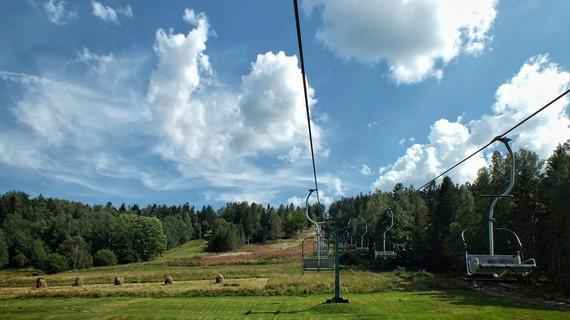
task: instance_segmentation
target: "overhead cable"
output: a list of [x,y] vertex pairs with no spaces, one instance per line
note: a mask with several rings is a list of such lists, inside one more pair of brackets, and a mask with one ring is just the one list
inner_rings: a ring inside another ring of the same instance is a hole
[[304,60],[302,44],[302,40],[300,23],[298,5],[298,0],[293,0],[295,17],[297,37],[301,68],[303,87],[304,97],[306,112],[308,128],[311,154],[315,188],[317,199],[317,203],[320,204],[318,185],[317,178],[315,159],[313,144],[311,125],[308,97],[305,68],[304,64]]

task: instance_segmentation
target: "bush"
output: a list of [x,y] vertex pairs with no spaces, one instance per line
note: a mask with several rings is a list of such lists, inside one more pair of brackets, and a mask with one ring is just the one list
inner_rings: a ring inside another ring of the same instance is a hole
[[12,257],[11,264],[13,267],[17,268],[21,268],[26,266],[28,262],[28,260],[24,254],[22,253],[18,253]]
[[94,262],[95,266],[110,266],[115,265],[117,264],[117,260],[116,256],[112,250],[108,249],[102,249],[97,251],[94,255]]
[[67,258],[62,255],[56,253],[52,253],[47,255],[44,261],[42,270],[43,269],[47,274],[57,273],[65,271],[69,269],[69,265],[67,259]]
[[0,228],[0,269],[6,265],[9,261],[8,248],[8,246],[5,239],[4,234]]

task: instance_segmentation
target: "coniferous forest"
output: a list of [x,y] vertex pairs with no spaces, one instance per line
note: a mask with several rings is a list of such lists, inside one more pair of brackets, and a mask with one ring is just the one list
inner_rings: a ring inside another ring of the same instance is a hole
[[[13,191],[0,195],[0,268],[17,268],[32,267],[51,273],[74,269],[150,260],[168,250],[193,239],[208,239],[208,251],[225,251],[237,249],[245,244],[294,237],[310,225],[305,217],[305,209],[293,205],[267,206],[247,202],[231,203],[217,210],[208,205],[198,209],[187,203],[179,206],[152,205],[142,208],[137,206],[90,205],[40,196],[33,198],[22,192]],[[469,234],[468,240],[470,252],[486,252],[487,214],[492,198],[479,196],[503,192],[508,182],[508,169],[511,160],[496,151],[492,156],[490,166],[479,170],[475,181],[457,185],[449,177],[418,192],[411,186],[397,185],[391,190],[344,198],[331,204],[328,215],[335,215],[349,227],[343,236],[343,240],[365,245],[372,251],[382,245],[382,234],[390,223],[387,210],[391,209],[394,215],[394,228],[387,234],[388,246],[398,251],[398,257],[389,264],[414,269],[425,269],[432,272],[463,273],[464,248],[460,235],[465,228],[482,228]],[[523,242],[523,256],[536,258],[538,269],[532,276],[567,290],[570,286],[570,185],[570,142],[558,146],[548,159],[540,159],[535,153],[525,150],[516,151],[516,178],[512,197],[501,199],[495,211],[495,226],[515,230]],[[517,249],[513,239],[496,234],[496,250],[500,253],[512,253]],[[311,214],[322,219],[324,208],[315,205],[310,208]],[[370,264],[379,263],[370,258]]]

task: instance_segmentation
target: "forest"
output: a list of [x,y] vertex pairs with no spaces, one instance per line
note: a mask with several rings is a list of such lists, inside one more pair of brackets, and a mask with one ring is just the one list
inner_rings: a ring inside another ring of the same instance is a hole
[[[188,203],[176,206],[152,205],[141,208],[137,205],[115,207],[110,203],[103,205],[90,205],[40,196],[33,198],[22,192],[11,191],[0,196],[0,268],[32,267],[51,273],[74,269],[150,260],[168,250],[193,239],[208,239],[208,251],[225,251],[237,249],[245,244],[294,237],[310,225],[305,216],[305,209],[290,204],[276,207],[244,202],[230,203],[217,210],[210,206],[197,209]],[[360,243],[361,239],[371,252],[382,243],[382,234],[389,224],[388,208],[394,213],[394,227],[388,234],[388,246],[398,252],[398,256],[390,265],[441,273],[462,273],[464,250],[460,235],[465,228],[482,228],[469,235],[469,250],[485,252],[487,213],[492,198],[480,196],[503,192],[508,182],[509,158],[495,152],[488,167],[480,169],[475,181],[456,185],[449,177],[418,192],[411,186],[396,185],[393,189],[344,198],[331,204],[326,213],[323,206],[314,205],[309,208],[311,214],[321,220],[324,216],[335,217],[348,228],[344,240]],[[538,268],[533,277],[556,285],[567,291],[570,286],[570,221],[568,215],[570,204],[570,142],[558,146],[547,160],[540,159],[535,153],[522,149],[515,153],[517,163],[513,197],[501,199],[495,211],[495,225],[515,230],[523,243],[524,256],[536,258]],[[513,240],[497,234],[496,245],[498,252],[511,253],[516,249]],[[364,257],[372,264],[384,264]]]
[[137,204],[128,207],[124,204],[117,209],[111,204],[90,206],[82,203],[42,197],[30,198],[26,193],[13,191],[3,194],[0,198],[0,268],[20,268],[31,267],[43,270],[48,273],[55,273],[67,270],[152,260],[164,252],[194,239],[208,239],[208,251],[225,251],[237,249],[247,243],[260,242],[295,236],[307,226],[304,209],[292,205],[275,207],[246,202],[231,203],[217,210],[207,205],[198,210],[187,203],[179,206],[151,205],[141,209]]
[[[394,213],[394,226],[387,236],[389,249],[395,248],[399,256],[392,264],[413,269],[424,269],[432,272],[461,274],[465,272],[464,259],[465,250],[460,234],[466,228],[481,228],[465,234],[469,252],[488,253],[487,230],[488,211],[493,198],[482,196],[499,194],[505,190],[508,183],[511,160],[495,151],[492,155],[490,166],[480,169],[474,182],[458,185],[446,176],[439,185],[433,184],[419,192],[413,188],[398,184],[389,192],[380,192],[343,199],[332,204],[328,211],[333,215],[337,215],[346,225],[350,222],[347,238],[360,244],[361,235],[365,232],[365,221],[369,229],[364,238],[371,250],[382,245],[382,234],[390,224],[387,208]],[[512,196],[499,201],[494,213],[495,227],[504,227],[516,231],[523,245],[523,256],[536,258],[538,270],[532,274],[532,279],[545,281],[570,293],[570,219],[568,212],[570,205],[570,145],[568,142],[558,146],[546,161],[540,159],[535,153],[522,149],[515,153],[516,167],[515,180]],[[497,254],[514,254],[518,248],[514,239],[510,236],[497,232],[495,236],[495,249]]]

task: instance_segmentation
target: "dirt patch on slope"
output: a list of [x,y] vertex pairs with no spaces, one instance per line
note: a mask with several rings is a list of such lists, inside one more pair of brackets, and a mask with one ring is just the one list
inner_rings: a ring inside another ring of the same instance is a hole
[[[197,261],[201,264],[213,265],[222,264],[257,263],[264,261],[294,261],[300,259],[301,255],[301,243],[292,243],[287,245],[277,244],[250,244],[240,251],[214,255],[203,256]],[[305,243],[305,249],[307,250],[313,246],[312,241],[308,240]]]

